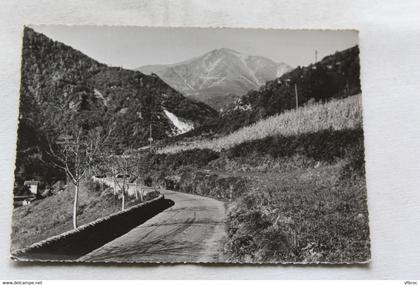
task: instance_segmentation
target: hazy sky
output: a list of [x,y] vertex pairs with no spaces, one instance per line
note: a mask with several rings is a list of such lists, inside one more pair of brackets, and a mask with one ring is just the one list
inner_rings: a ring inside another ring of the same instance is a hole
[[264,56],[278,62],[284,62],[294,67],[298,65],[306,65],[314,61],[315,50],[318,50],[318,59],[333,53],[353,46],[358,43],[358,35],[356,31],[333,31],[273,30],[253,29],[167,28],[123,27],[101,26],[36,26],[31,27],[53,39],[62,42],[75,48],[98,61],[114,66],[121,66],[128,69],[150,64],[164,64],[180,62],[205,53],[211,50],[224,47],[233,49],[246,54]]

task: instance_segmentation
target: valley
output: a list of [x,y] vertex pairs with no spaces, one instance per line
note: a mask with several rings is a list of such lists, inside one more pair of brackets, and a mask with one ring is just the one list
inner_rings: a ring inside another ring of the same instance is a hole
[[[13,215],[15,237],[12,241],[13,250],[71,229],[71,210],[73,206],[73,221],[78,214],[82,225],[111,214],[154,197],[125,196],[129,189],[146,186],[158,189],[174,203],[171,207],[123,235],[80,259],[84,261],[142,262],[166,262],[359,263],[370,259],[370,247],[365,173],[362,98],[360,79],[359,51],[357,45],[335,53],[306,66],[291,67],[260,56],[246,55],[228,48],[212,50],[205,54],[176,64],[144,66],[134,70],[105,65],[64,44],[55,41],[29,28],[25,28],[23,47],[22,80],[14,195],[22,195],[27,180],[40,181],[41,193],[54,188],[58,181],[66,185],[65,190],[45,195],[33,204],[15,209]],[[101,178],[109,182],[105,189],[101,188]]]

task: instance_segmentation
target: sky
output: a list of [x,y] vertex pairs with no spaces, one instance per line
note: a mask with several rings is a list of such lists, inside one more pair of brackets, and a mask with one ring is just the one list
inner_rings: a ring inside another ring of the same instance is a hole
[[278,62],[285,62],[293,67],[307,65],[315,61],[315,50],[317,50],[319,59],[325,56],[358,44],[358,32],[353,30],[291,30],[257,29],[207,28],[162,28],[123,26],[78,26],[32,25],[31,28],[53,39],[67,44],[100,62],[113,66],[120,66],[128,69],[132,69],[151,64],[168,64],[180,62],[198,56],[215,49],[222,48],[229,48],[245,54],[263,56]]

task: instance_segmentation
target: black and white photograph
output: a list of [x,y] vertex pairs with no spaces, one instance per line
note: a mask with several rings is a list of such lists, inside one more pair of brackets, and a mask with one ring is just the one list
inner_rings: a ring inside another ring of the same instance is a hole
[[360,78],[359,35],[357,30],[209,28],[71,25],[29,25],[22,28],[21,77],[14,184],[10,190],[13,200],[11,258],[18,261],[50,261],[110,263],[143,263],[354,264],[369,263],[371,258],[365,165],[362,94]]

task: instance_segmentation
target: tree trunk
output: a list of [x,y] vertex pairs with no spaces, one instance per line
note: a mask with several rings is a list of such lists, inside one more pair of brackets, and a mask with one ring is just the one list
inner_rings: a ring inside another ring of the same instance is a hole
[[122,211],[126,210],[125,209],[125,193],[123,192],[125,192],[123,188],[122,190]]
[[121,192],[122,198],[122,212],[125,208],[125,183],[124,181],[122,187],[121,191],[122,193]]
[[138,198],[138,180],[136,180],[135,193],[135,197],[137,201]]
[[140,190],[141,200],[143,203],[144,197],[144,195],[142,186],[140,184]]
[[77,227],[77,215],[78,197],[79,187],[79,183],[78,181],[75,185],[75,193],[73,209],[73,226],[75,230]]

